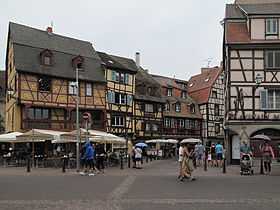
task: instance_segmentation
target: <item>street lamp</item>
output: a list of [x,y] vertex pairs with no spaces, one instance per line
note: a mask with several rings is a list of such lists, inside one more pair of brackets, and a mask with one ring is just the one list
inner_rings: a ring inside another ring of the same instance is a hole
[[[262,75],[258,73],[255,78],[256,87],[254,87],[254,96],[256,92],[256,90],[260,85],[262,83],[263,79]],[[264,174],[263,162],[263,158],[261,154],[260,172],[260,174]]]
[[76,67],[76,81],[75,85],[76,95],[76,128],[77,132],[76,136],[77,140],[76,145],[76,167],[78,173],[80,170],[80,142],[81,144],[80,138],[80,134],[79,117],[79,69],[80,68]]

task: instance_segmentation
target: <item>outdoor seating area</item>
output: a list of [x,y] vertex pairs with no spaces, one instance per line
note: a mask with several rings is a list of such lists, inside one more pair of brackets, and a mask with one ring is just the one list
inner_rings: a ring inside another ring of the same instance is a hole
[[[66,132],[38,129],[33,129],[24,133],[16,132],[4,134],[0,135],[0,166],[7,167],[21,167],[26,166],[28,158],[30,158],[33,166],[39,168],[61,168],[63,163],[63,158],[66,158],[66,168],[76,168],[76,154],[77,130]],[[86,130],[81,128],[79,131],[80,141],[80,150],[82,149],[82,145],[87,141],[89,141],[93,144],[103,144],[107,155],[105,161],[105,166],[111,166],[118,165],[119,161],[118,160],[120,151],[126,149],[126,145],[127,143],[125,139],[109,133],[95,130]]]

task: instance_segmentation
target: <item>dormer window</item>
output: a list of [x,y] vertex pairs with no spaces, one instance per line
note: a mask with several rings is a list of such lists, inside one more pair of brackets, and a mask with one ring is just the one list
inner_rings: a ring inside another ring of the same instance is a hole
[[78,56],[72,59],[72,65],[76,70],[76,68],[80,70],[83,70],[84,66],[84,58],[82,56]]
[[187,95],[186,91],[182,91],[181,93],[181,97],[184,99],[186,99]]
[[194,104],[190,104],[190,111],[191,113],[195,113],[195,105]]
[[52,61],[53,55],[51,51],[47,49],[43,51],[40,53],[41,60],[41,64],[43,65],[50,66],[52,65]]
[[266,19],[266,35],[277,35],[278,33],[278,19],[272,18],[268,18],[270,19]]
[[172,88],[167,88],[167,96],[172,96]]

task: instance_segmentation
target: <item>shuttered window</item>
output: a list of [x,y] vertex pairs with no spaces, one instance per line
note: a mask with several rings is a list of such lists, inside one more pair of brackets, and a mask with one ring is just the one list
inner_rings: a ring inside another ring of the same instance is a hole
[[266,58],[265,62],[266,64],[266,68],[280,68],[280,51],[266,51],[266,55],[265,59]]
[[280,90],[272,89],[270,90],[261,90],[260,95],[260,105],[261,109],[271,109],[275,110],[276,109],[280,109]]

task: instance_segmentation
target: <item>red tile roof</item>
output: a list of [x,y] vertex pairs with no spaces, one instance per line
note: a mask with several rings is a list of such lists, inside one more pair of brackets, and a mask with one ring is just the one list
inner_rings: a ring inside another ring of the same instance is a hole
[[217,67],[213,68],[206,68],[202,73],[191,77],[188,84],[188,92],[191,97],[199,104],[207,103],[208,102],[212,87],[215,83],[222,70],[221,68]]

